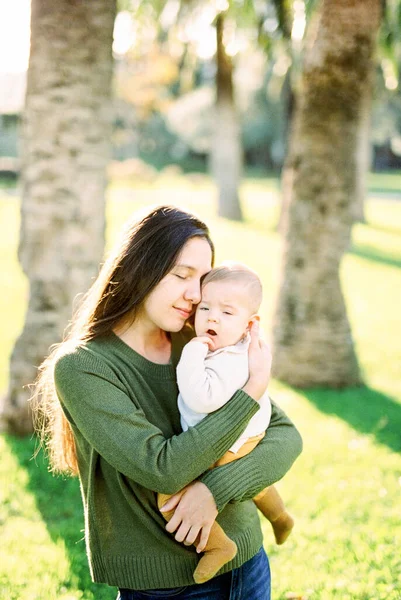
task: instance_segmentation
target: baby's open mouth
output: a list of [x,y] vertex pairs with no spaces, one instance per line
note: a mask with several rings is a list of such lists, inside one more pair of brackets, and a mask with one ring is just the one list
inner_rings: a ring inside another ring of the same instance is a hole
[[207,332],[207,334],[214,336],[218,335],[217,334],[213,329],[208,329]]

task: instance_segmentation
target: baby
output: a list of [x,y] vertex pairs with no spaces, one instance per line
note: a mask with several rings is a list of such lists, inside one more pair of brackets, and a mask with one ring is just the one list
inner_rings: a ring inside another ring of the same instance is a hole
[[[208,414],[218,409],[228,402],[235,392],[244,386],[249,377],[248,354],[251,325],[260,318],[257,313],[262,299],[262,285],[256,273],[242,264],[231,264],[218,267],[210,271],[202,280],[202,299],[196,310],[195,319],[196,336],[184,348],[177,369],[177,378],[179,391],[178,404],[181,416],[181,424],[184,431],[198,423]],[[207,545],[194,573],[194,580],[199,584],[213,577],[222,566],[234,558],[237,550],[235,543],[226,535],[216,521],[211,530]],[[224,456],[214,466],[221,466],[244,456],[253,450],[263,437],[270,421],[271,407],[269,398],[266,392],[259,402],[260,409],[251,419],[242,435]],[[259,509],[271,523],[277,544],[284,543],[295,523],[286,510],[282,500],[274,486],[270,486],[258,494],[253,500]],[[160,509],[165,503],[169,496],[160,494],[157,501]]]

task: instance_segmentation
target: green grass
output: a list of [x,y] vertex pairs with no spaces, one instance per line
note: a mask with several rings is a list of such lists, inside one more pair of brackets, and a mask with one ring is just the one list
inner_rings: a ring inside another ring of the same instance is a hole
[[[401,475],[401,317],[401,203],[372,199],[367,205],[367,224],[354,227],[352,245],[342,264],[341,276],[359,358],[365,377],[365,387],[341,391],[321,390],[297,391],[275,381],[271,385],[272,394],[298,425],[304,439],[304,452],[291,471],[278,487],[296,520],[296,529],[283,547],[275,547],[268,524],[264,523],[265,543],[272,564],[274,600],[296,597],[311,600],[395,600],[401,598],[401,536],[400,513]],[[82,509],[77,481],[49,476],[43,457],[31,460],[35,441],[2,436],[0,440],[0,600],[113,600],[116,594],[113,588],[91,584],[84,550]],[[272,313],[272,301],[278,282],[280,238],[273,230],[277,218],[276,181],[258,179],[245,182],[242,189],[247,223],[235,224],[214,217],[213,188],[207,179],[195,184],[181,178],[134,190],[115,186],[110,189],[108,208],[108,239],[110,243],[120,225],[134,209],[163,202],[178,204],[199,213],[209,222],[218,250],[218,261],[228,258],[242,260],[259,271],[264,279],[265,298],[261,313],[265,329],[269,331]],[[3,293],[0,298],[0,310],[4,316],[1,330],[0,389],[5,391],[8,359],[15,339],[22,326],[28,287],[16,259],[18,231],[18,200],[0,195],[0,275]]]
[[373,173],[369,174],[367,184],[368,182],[368,188],[371,193],[378,192],[385,192],[398,194],[399,197],[401,194],[401,173],[398,171],[391,171],[389,172],[385,172]]

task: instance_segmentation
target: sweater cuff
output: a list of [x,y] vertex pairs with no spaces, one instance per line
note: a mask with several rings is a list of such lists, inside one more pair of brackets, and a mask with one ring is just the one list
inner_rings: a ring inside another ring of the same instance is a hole
[[239,490],[246,489],[246,497],[241,499],[252,498],[259,493],[264,486],[261,480],[259,469],[251,467],[250,461],[240,459],[231,464],[235,464],[235,469],[230,470],[230,476],[223,478],[219,467],[209,470],[198,479],[209,488],[214,498],[218,512],[220,513],[230,501],[237,497]]
[[[239,389],[224,406],[206,417],[196,427],[213,448],[216,454],[216,460],[221,457],[243,432],[248,424],[252,416],[258,412],[259,408],[259,404],[245,392]],[[216,442],[216,430],[221,432],[220,438]]]

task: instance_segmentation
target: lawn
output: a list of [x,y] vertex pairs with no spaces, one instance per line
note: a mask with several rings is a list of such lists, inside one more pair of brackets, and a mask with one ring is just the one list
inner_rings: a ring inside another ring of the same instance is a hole
[[[278,486],[289,508],[296,518],[296,529],[283,547],[276,547],[268,524],[264,523],[265,545],[270,557],[273,577],[273,599],[332,600],[401,600],[401,535],[400,512],[401,478],[401,318],[401,203],[378,197],[367,202],[367,224],[354,226],[352,245],[342,264],[341,276],[358,354],[366,386],[342,391],[320,390],[298,391],[273,380],[271,394],[293,419],[303,435],[304,452],[291,471]],[[34,440],[1,436],[0,441],[0,600],[113,600],[116,590],[90,583],[84,549],[81,503],[77,481],[49,476],[43,455],[32,461]],[[207,179],[200,181],[179,178],[159,180],[155,185],[136,189],[114,186],[109,189],[107,238],[110,245],[119,226],[132,211],[147,204],[174,203],[196,211],[208,221],[218,250],[218,261],[228,258],[241,260],[258,270],[264,281],[265,297],[261,313],[264,326],[268,336],[272,314],[272,300],[277,288],[280,240],[274,228],[277,216],[276,183],[268,180],[246,180],[242,189],[246,223],[238,224],[215,218],[212,201],[213,189]],[[6,389],[7,364],[13,343],[22,326],[27,286],[16,259],[19,201],[0,192],[0,275],[3,292],[0,298],[0,308],[4,317],[1,331],[0,392]],[[370,179],[371,189],[393,189],[397,181],[376,180]]]

